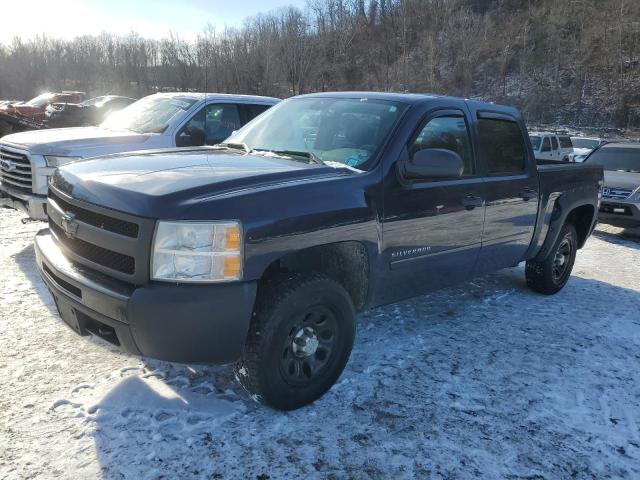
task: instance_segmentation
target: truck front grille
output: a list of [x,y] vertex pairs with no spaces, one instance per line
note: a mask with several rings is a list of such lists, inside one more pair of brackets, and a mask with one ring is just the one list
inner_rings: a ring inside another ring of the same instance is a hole
[[130,275],[133,275],[135,271],[135,260],[133,257],[109,250],[77,238],[70,238],[65,233],[55,222],[49,221],[50,228],[60,243],[69,250],[75,254],[92,262],[107,268]]
[[49,197],[63,210],[74,215],[77,220],[78,220],[105,230],[132,238],[138,238],[139,228],[137,224],[98,213],[86,209],[69,203],[51,190],[49,190]]
[[5,184],[17,189],[28,192],[32,192],[32,171],[30,162],[27,156],[4,147],[0,147],[0,181]]
[[633,191],[632,189],[623,188],[607,187],[603,187],[603,198],[615,200],[624,200],[630,197]]

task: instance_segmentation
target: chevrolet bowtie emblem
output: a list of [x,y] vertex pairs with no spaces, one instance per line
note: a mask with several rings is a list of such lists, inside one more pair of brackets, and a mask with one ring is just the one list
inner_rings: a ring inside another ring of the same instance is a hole
[[15,171],[17,167],[15,163],[7,160],[2,159],[1,161],[0,159],[0,167],[6,171],[9,172]]
[[73,238],[77,232],[78,228],[78,223],[74,221],[75,215],[67,212],[63,214],[61,221],[61,228],[69,238]]

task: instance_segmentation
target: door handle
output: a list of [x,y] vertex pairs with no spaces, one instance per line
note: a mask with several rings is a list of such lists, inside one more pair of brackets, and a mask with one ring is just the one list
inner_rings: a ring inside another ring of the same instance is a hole
[[538,193],[538,192],[534,190],[529,188],[525,188],[521,194],[522,198],[524,201],[528,201],[537,197]]
[[462,201],[462,205],[468,210],[472,210],[477,207],[480,207],[484,205],[484,201],[482,198],[472,194],[469,194],[464,197]]

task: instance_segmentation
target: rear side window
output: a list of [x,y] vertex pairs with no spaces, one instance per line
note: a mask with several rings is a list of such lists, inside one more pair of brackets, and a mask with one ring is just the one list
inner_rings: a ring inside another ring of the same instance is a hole
[[566,136],[560,136],[559,139],[560,144],[561,148],[566,149],[572,149],[573,145],[570,137]]
[[478,128],[480,148],[480,152],[490,174],[515,174],[523,172],[525,167],[525,152],[521,130],[516,122],[506,120],[490,119],[480,119],[478,122]]
[[542,148],[541,151],[543,152],[547,152],[551,150],[551,147],[549,137],[544,137],[544,140],[542,144]]
[[464,165],[463,176],[474,175],[474,164],[467,126],[463,117],[453,116],[443,116],[431,119],[423,128],[411,145],[409,149],[409,154],[411,158],[419,151],[423,149],[432,148],[447,149],[455,152],[462,158]]
[[553,150],[557,150],[558,148],[558,142],[556,137],[554,136],[552,136],[551,139],[552,144],[552,148]]
[[251,120],[262,113],[267,110],[271,107],[271,105],[253,104],[248,104],[246,105],[247,109],[247,121]]

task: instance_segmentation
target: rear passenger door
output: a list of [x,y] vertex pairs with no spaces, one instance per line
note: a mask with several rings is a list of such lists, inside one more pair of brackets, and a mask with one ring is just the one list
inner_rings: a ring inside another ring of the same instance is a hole
[[522,259],[532,239],[537,217],[538,203],[538,181],[536,165],[530,153],[529,143],[523,123],[508,115],[488,112],[476,112],[478,118],[475,130],[477,148],[486,186],[486,203],[484,231],[482,237],[482,246],[475,273],[484,274],[506,267],[517,265]]

